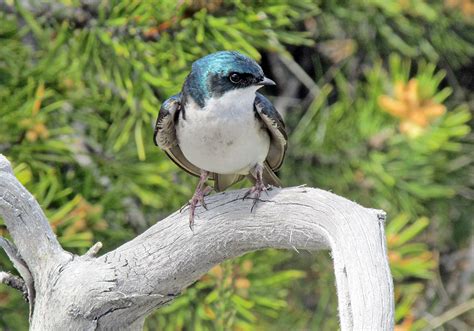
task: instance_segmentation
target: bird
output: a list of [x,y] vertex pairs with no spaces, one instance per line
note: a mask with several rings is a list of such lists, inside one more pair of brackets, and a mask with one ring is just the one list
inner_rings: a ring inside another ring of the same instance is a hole
[[[281,182],[275,173],[280,169],[286,154],[288,139],[285,124],[281,116],[269,100],[263,95],[257,92],[261,87],[277,85],[274,81],[266,77],[261,67],[255,60],[236,51],[219,51],[200,58],[193,63],[180,92],[170,97],[162,103],[154,129],[154,143],[165,152],[170,159],[186,172],[200,179],[193,195],[189,202],[189,227],[193,230],[196,208],[198,204],[207,209],[204,199],[213,189],[218,193],[247,177],[254,184],[242,198],[253,198],[252,212],[262,192],[266,191],[270,186],[281,187]],[[213,181],[213,188],[205,185],[208,180]]]

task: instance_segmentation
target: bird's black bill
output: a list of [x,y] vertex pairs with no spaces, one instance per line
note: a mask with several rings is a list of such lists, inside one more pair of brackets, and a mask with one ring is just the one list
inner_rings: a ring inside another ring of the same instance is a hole
[[266,77],[263,77],[265,78],[261,81],[257,83],[257,85],[270,86],[274,86],[277,84],[274,81]]

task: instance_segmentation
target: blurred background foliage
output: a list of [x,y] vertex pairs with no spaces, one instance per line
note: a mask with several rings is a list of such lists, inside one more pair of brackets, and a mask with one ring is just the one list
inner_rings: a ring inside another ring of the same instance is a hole
[[[280,175],[286,186],[306,184],[332,191],[369,207],[385,209],[389,215],[386,229],[390,262],[396,286],[396,330],[469,330],[474,328],[473,272],[474,136],[471,132],[474,97],[474,4],[469,0],[330,0],[238,0],[124,1],[64,0],[48,1],[0,0],[0,151],[13,162],[15,174],[40,202],[62,244],[73,252],[82,253],[96,241],[102,241],[107,251],[125,242],[181,206],[192,193],[196,180],[182,173],[152,142],[152,127],[162,101],[179,90],[193,60],[221,49],[239,50],[261,62],[267,75],[278,82],[278,87],[265,91],[285,118],[290,135],[289,154]],[[269,250],[250,254],[217,266],[173,302],[147,319],[146,330],[337,330],[337,303],[329,253],[287,252]],[[18,292],[0,286],[0,329],[27,330],[27,306]],[[3,253],[0,260],[1,269],[14,270]],[[0,220],[0,235],[8,237],[8,232]]]

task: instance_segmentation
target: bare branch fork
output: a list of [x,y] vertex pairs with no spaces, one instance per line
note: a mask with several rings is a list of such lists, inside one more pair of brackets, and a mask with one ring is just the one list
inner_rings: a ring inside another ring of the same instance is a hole
[[172,300],[216,264],[251,251],[267,248],[319,250],[330,249],[334,260],[341,330],[393,330],[394,318],[393,284],[388,264],[384,232],[385,214],[381,211],[366,208],[331,193],[313,188],[298,187],[272,190],[264,201],[260,202],[254,212],[250,213],[251,201],[242,201],[243,190],[217,194],[207,199],[208,210],[198,209],[194,233],[189,230],[187,213],[174,213],[139,236],[116,249],[96,258],[100,244],[94,245],[84,256],[77,256],[63,250],[51,229],[43,212],[35,199],[16,179],[6,158],[0,154],[0,211],[15,245],[3,239],[2,244],[24,281],[30,304],[30,330],[140,330],[148,314]]

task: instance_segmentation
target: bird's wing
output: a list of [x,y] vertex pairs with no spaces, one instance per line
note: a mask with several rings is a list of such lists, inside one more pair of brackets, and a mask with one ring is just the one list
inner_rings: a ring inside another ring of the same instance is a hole
[[175,125],[179,118],[179,114],[182,110],[181,101],[181,94],[177,94],[166,100],[162,105],[155,125],[154,138],[155,145],[163,149],[170,159],[174,162],[181,168],[192,175],[199,177],[200,175],[200,169],[187,160],[183,154],[178,144],[176,133]]
[[[285,125],[281,116],[268,99],[261,94],[257,92],[254,104],[254,109],[261,121],[265,126],[270,134],[271,138],[269,152],[266,159],[266,166],[265,172],[272,171],[277,171],[281,166],[286,152],[288,140]],[[271,176],[271,173],[266,175]]]
[[181,102],[180,104],[181,95],[177,94],[164,101],[160,109],[156,122],[154,132],[154,139],[155,145],[165,150],[177,145],[178,144],[175,127],[175,121],[179,115],[179,113],[181,110]]

